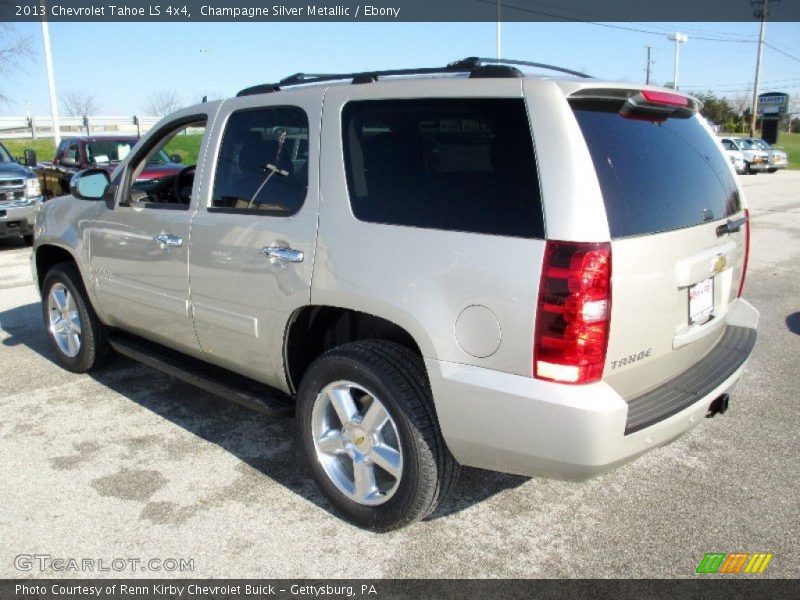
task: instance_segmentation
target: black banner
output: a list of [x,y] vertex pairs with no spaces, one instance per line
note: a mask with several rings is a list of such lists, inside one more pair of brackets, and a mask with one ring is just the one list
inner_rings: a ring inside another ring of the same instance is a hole
[[670,599],[693,600],[730,600],[740,598],[796,599],[800,594],[800,585],[797,580],[780,580],[739,578],[733,576],[729,578],[701,578],[689,580],[289,580],[199,580],[195,579],[147,580],[78,579],[72,580],[0,580],[0,597],[4,600],[175,600],[182,599],[205,600],[219,599],[240,600],[330,599],[381,600],[409,598],[422,600],[532,598],[582,598],[628,600]]
[[[171,2],[152,0],[0,0],[0,21],[13,22],[47,20],[55,22],[207,22],[220,21],[237,22],[302,21],[331,22],[478,22],[501,21],[600,22],[714,22],[751,21],[754,17],[754,9],[749,0],[672,0],[658,2],[635,0],[595,0],[588,2],[577,0],[434,0],[375,0],[367,3],[357,0],[177,0]],[[774,0],[768,10],[770,21],[800,21],[800,2],[788,0],[779,3]]]

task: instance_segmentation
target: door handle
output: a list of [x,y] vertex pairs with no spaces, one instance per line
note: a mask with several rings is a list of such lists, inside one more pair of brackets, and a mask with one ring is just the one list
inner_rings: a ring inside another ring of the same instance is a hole
[[180,237],[170,234],[161,234],[154,237],[153,240],[157,242],[166,246],[173,247],[180,247],[183,245],[183,241]]
[[294,250],[288,247],[282,246],[269,246],[261,249],[260,253],[268,258],[288,262],[293,262],[295,263],[302,262],[304,258],[304,254],[302,251]]

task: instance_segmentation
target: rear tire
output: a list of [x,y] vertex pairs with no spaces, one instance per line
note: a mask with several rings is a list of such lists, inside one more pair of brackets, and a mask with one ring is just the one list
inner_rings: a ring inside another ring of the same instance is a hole
[[448,450],[442,437],[434,409],[430,388],[421,358],[400,344],[379,340],[349,343],[326,352],[310,366],[302,380],[298,396],[297,418],[299,439],[318,486],[327,499],[352,523],[360,527],[381,532],[397,529],[431,514],[452,489],[457,480],[460,467]]
[[76,268],[70,263],[60,263],[51,268],[45,275],[42,288],[42,307],[44,324],[60,365],[68,370],[79,373],[87,372],[100,366],[108,358],[109,348],[106,328],[100,321],[88,299],[80,276]]
[[34,236],[33,234],[23,235],[24,242],[27,246],[31,247],[34,243]]

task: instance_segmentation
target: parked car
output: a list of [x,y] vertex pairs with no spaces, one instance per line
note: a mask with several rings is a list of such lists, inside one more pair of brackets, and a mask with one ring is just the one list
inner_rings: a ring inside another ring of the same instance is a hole
[[742,153],[743,159],[745,164],[743,173],[750,174],[755,174],[768,171],[769,167],[769,161],[767,152],[759,148],[751,141],[745,138],[723,138],[721,142],[726,151],[737,151]]
[[747,164],[744,157],[744,154],[741,150],[727,149],[729,147],[734,147],[730,144],[722,146],[726,148],[725,152],[733,166],[737,174],[745,174],[747,171]]
[[15,237],[22,237],[28,245],[33,245],[33,236],[35,215],[43,198],[41,188],[36,175],[27,164],[14,158],[2,143],[0,143],[0,238]]
[[[131,151],[139,139],[135,136],[77,136],[62,139],[52,162],[42,162],[36,170],[45,194],[49,199],[58,195],[69,194],[69,184],[73,175],[80,171],[90,168],[99,168],[111,172]],[[138,179],[147,180],[160,179],[173,176],[186,167],[181,162],[182,158],[178,155],[169,155],[163,150],[152,156]]]
[[768,172],[773,173],[780,169],[788,168],[788,154],[782,150],[775,148],[762,139],[744,138],[756,148],[766,152],[768,156]]
[[[346,518],[362,527],[385,532],[428,516],[452,488],[462,465],[519,474],[582,479],[605,471],[678,437],[705,418],[725,412],[755,342],[758,313],[742,296],[749,248],[749,222],[742,191],[709,127],[698,116],[699,100],[662,88],[584,78],[527,77],[514,64],[468,58],[440,68],[294,77],[242,90],[236,98],[181,109],[151,130],[114,171],[89,169],[72,180],[72,196],[48,202],[39,213],[32,266],[49,338],[61,366],[82,373],[99,367],[112,349],[267,415],[296,414],[300,444],[321,491]],[[198,162],[156,189],[136,183],[150,156],[187,127],[205,129]]]

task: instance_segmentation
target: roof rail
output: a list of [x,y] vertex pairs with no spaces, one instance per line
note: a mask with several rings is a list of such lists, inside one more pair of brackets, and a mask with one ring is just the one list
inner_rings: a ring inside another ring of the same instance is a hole
[[471,57],[450,64],[472,64],[476,66],[493,65],[503,65],[526,66],[559,72],[572,75],[583,78],[593,78],[589,75],[581,72],[552,65],[541,63],[508,59],[492,58],[483,58]]
[[430,67],[328,74],[296,73],[282,79],[277,83],[268,83],[245,88],[238,93],[236,97],[258,94],[276,92],[286,87],[351,79],[353,84],[362,84],[375,82],[381,77],[468,73],[471,78],[519,78],[524,75],[514,66],[527,66],[556,71],[586,78],[590,76],[580,72],[546,64],[516,60],[470,57],[452,62],[443,67]]

